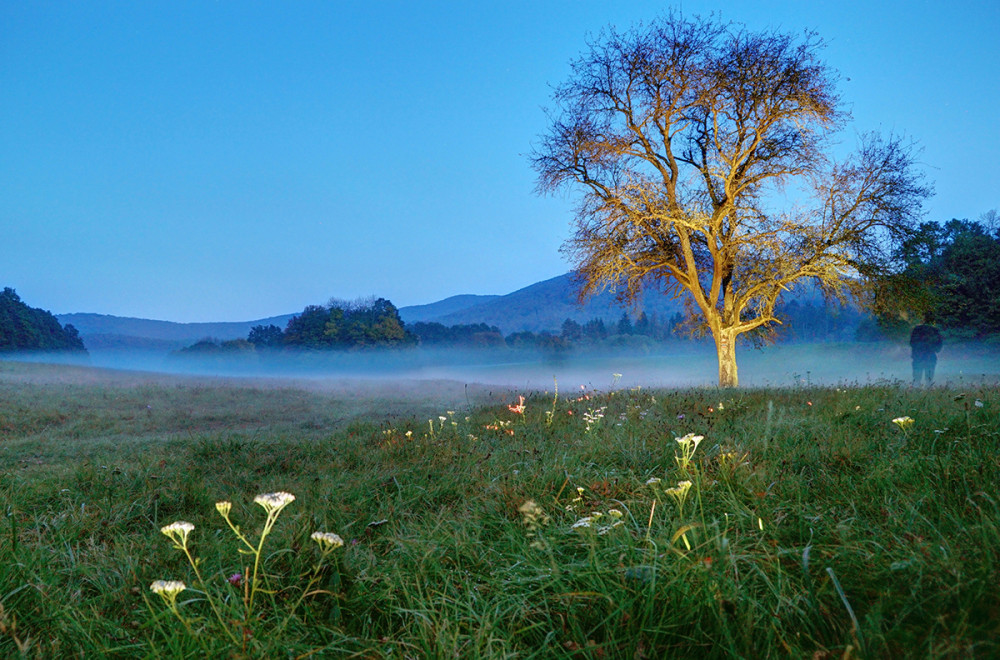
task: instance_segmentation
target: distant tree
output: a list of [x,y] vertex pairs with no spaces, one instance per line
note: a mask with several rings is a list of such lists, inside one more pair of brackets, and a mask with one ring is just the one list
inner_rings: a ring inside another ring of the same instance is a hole
[[245,339],[234,339],[220,342],[220,348],[224,353],[235,354],[250,354],[256,352],[256,345]]
[[356,327],[354,330],[354,338],[349,335],[350,329],[345,309],[336,305],[329,308],[328,312],[328,316],[323,329],[323,343],[332,347],[349,345],[353,341],[363,341],[364,333],[360,333],[360,338]]
[[[822,43],[811,34],[801,39],[776,31],[753,32],[743,26],[672,14],[621,34],[612,28],[602,33],[573,65],[569,80],[556,89],[552,125],[532,155],[542,192],[572,187],[582,191],[574,233],[564,249],[575,262],[582,298],[611,287],[624,301],[634,301],[646,287],[688,297],[693,320],[716,341],[720,386],[738,386],[736,342],[741,335],[779,322],[775,309],[780,293],[811,279],[829,296],[857,295],[870,303],[873,285],[896,270],[891,248],[908,234],[929,191],[916,169],[913,149],[894,137],[863,136],[857,154],[837,162],[828,149],[829,139],[847,119],[835,90],[835,77],[819,59]],[[773,207],[782,186],[803,188],[799,203],[786,209]]]
[[396,306],[386,299],[378,298],[372,306],[372,331],[371,336],[375,345],[386,346],[400,346],[413,345],[417,344],[417,338],[406,329]]
[[191,345],[180,349],[172,353],[171,356],[181,358],[195,358],[201,360],[208,360],[215,363],[236,364],[242,364],[249,360],[257,360],[257,345],[245,339],[238,339],[221,341],[215,338],[208,337],[202,339]]
[[583,328],[579,323],[571,319],[568,318],[562,323],[560,336],[568,342],[579,342],[583,337]]
[[547,331],[542,331],[535,337],[535,348],[549,355],[561,354],[567,351],[571,348],[571,344],[560,336],[554,335]]
[[635,322],[633,330],[633,334],[645,336],[649,337],[653,337],[653,326],[645,311],[641,311]]
[[623,313],[616,325],[616,334],[628,336],[634,334],[634,328],[630,318],[627,313]]
[[527,331],[519,331],[506,336],[505,342],[509,348],[516,349],[523,349],[536,348],[538,344],[538,337],[533,332]]
[[465,347],[478,348],[504,346],[504,338],[498,327],[488,325],[484,323],[474,324],[461,324],[448,327],[436,322],[431,323],[417,322],[411,328],[412,333],[418,337],[422,345],[445,345],[455,347]]
[[284,332],[283,341],[285,345],[298,348],[314,349],[331,348],[335,342],[326,334],[330,313],[327,308],[317,305],[311,305],[304,308],[302,313],[290,319]]
[[582,328],[585,339],[594,343],[601,341],[607,338],[609,333],[603,319],[596,318],[587,322]]
[[982,214],[978,220],[979,224],[985,228],[987,234],[991,235],[995,239],[1000,240],[1000,214],[995,208]]
[[206,337],[189,346],[181,348],[176,351],[176,355],[187,356],[194,356],[218,354],[222,352],[222,348],[218,339],[210,337]]
[[471,346],[477,348],[492,349],[506,346],[505,337],[498,330],[478,332],[471,336]]
[[447,343],[451,341],[451,333],[448,327],[438,322],[418,322],[411,325],[411,330],[418,338],[421,344],[427,345],[442,344]]
[[684,315],[679,312],[675,312],[670,318],[667,323],[669,334],[674,337],[677,337],[685,333],[684,327],[686,319]]
[[267,326],[261,325],[253,326],[250,331],[248,336],[247,341],[258,348],[273,348],[278,347],[282,344],[283,334],[281,328],[272,324]]

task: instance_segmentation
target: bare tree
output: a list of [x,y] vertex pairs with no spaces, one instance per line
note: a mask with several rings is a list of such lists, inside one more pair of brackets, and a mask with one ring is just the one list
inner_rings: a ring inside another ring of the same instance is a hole
[[779,294],[808,279],[836,298],[861,293],[892,267],[892,247],[920,217],[922,200],[931,193],[915,167],[913,148],[896,137],[862,136],[857,153],[841,161],[833,160],[831,138],[848,120],[835,89],[836,76],[817,58],[823,44],[810,32],[799,39],[775,31],[751,32],[744,27],[672,14],[624,33],[606,29],[572,65],[571,77],[555,90],[551,127],[531,155],[542,193],[570,188],[581,192],[573,235],[563,248],[575,262],[582,298],[610,288],[624,301],[633,301],[646,286],[674,296],[687,295],[693,319],[713,336],[718,353],[720,386],[738,386],[735,341],[743,333],[764,331],[779,321],[774,314]]

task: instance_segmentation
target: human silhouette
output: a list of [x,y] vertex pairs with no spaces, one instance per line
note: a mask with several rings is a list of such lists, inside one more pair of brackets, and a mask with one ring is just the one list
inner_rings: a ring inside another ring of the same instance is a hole
[[915,326],[911,332],[910,341],[913,372],[913,386],[919,386],[925,378],[928,386],[933,384],[934,373],[937,359],[936,354],[940,351],[943,341],[939,330],[933,325],[934,317],[929,313],[924,315],[924,323]]

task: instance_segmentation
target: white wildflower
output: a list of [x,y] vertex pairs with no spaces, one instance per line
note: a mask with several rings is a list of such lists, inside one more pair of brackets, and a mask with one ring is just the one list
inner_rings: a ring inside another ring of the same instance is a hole
[[318,543],[321,549],[325,551],[329,551],[344,546],[344,540],[336,533],[317,531],[312,533],[310,538]]
[[262,494],[255,497],[254,502],[262,506],[268,514],[276,513],[295,500],[295,496],[287,492],[279,491],[278,492]]
[[186,547],[187,539],[189,534],[194,528],[194,524],[184,521],[178,521],[162,527],[160,531],[174,542],[176,547],[182,549]]
[[181,581],[156,580],[150,586],[151,591],[161,596],[164,600],[171,608],[175,608],[177,595],[186,589],[185,583]]

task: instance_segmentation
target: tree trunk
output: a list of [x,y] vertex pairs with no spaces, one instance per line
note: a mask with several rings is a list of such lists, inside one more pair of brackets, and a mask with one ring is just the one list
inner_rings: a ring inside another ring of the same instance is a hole
[[720,329],[714,333],[714,337],[717,349],[719,369],[719,387],[738,387],[738,382],[737,366],[735,349],[736,347],[736,336],[732,333],[726,330]]

